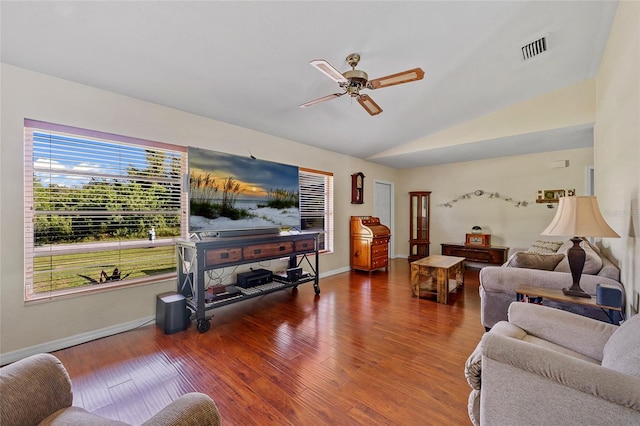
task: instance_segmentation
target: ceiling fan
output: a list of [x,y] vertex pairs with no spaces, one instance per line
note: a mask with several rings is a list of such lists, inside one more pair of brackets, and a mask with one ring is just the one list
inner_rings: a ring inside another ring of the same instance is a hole
[[346,61],[352,68],[351,70],[341,73],[327,61],[323,59],[310,60],[310,64],[339,84],[339,85],[345,92],[335,93],[301,104],[300,107],[304,108],[348,94],[353,98],[356,98],[359,104],[372,116],[379,114],[383,111],[373,100],[369,95],[359,93],[364,89],[370,89],[372,90],[410,82],[420,80],[424,77],[424,71],[420,68],[416,68],[372,80],[368,80],[368,76],[366,72],[355,69],[358,64],[361,56],[355,52],[347,56]]

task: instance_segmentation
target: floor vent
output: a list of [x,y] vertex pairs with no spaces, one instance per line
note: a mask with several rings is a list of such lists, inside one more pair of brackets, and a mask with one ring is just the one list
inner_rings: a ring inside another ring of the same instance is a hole
[[542,37],[534,41],[523,46],[521,49],[524,61],[528,60],[543,53],[547,50],[547,42],[546,37]]

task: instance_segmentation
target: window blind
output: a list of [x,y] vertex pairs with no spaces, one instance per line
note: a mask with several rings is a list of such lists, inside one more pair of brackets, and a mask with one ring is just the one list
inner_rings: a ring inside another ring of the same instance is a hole
[[25,121],[25,300],[33,300],[78,292],[168,278],[175,274],[175,252],[173,238],[186,235],[186,196],[182,189],[182,174],[186,167],[186,148],[121,136],[29,120]]
[[334,220],[333,215],[333,173],[301,168],[299,170],[300,194],[300,203],[301,225],[302,230],[313,231],[319,232],[319,250],[333,252],[333,236],[334,232],[333,225]]

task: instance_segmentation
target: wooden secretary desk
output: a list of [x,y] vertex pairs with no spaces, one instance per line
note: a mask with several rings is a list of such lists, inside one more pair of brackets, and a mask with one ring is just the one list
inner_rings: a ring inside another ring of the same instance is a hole
[[388,271],[388,247],[391,234],[388,227],[380,223],[380,219],[372,216],[351,216],[350,227],[350,265],[352,269],[365,271],[372,273],[374,270],[384,268]]

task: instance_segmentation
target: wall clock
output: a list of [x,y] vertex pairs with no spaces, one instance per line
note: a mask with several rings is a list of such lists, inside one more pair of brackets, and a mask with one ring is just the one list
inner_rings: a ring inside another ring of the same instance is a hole
[[361,172],[359,172],[351,175],[352,179],[351,202],[353,204],[363,204],[364,184],[364,174]]

